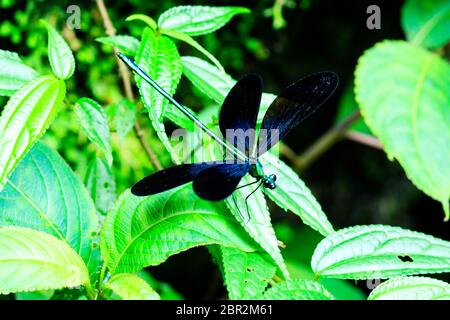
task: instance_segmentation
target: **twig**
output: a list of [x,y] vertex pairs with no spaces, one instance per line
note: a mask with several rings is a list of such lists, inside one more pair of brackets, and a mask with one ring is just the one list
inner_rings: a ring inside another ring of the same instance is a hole
[[347,139],[366,145],[374,148],[382,150],[384,148],[383,147],[380,141],[375,137],[370,135],[352,131],[347,131],[345,135]]
[[[121,77],[124,90],[127,98],[131,101],[135,100],[131,85],[130,74],[129,70],[121,60],[117,56],[118,49],[114,47],[115,58],[118,64],[119,68],[119,73]],[[161,170],[162,167],[156,155],[149,145],[146,143],[144,135],[142,129],[136,119],[134,126],[134,131],[148,157],[152,164],[157,170]],[[105,31],[108,36],[113,36],[116,34],[116,30],[113,25],[110,18],[106,8],[103,0],[96,0],[97,7],[103,20]]]
[[296,157],[294,163],[293,161],[293,166],[296,171],[300,171],[304,169],[310,165],[340,139],[344,136],[348,128],[356,121],[361,117],[359,110],[355,111],[344,120],[332,128],[324,134],[311,146],[302,154]]

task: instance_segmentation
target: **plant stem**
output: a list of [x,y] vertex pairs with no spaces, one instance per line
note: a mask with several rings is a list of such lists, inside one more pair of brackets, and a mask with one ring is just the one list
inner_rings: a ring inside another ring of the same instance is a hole
[[351,131],[347,131],[345,134],[346,138],[353,141],[378,149],[382,150],[384,148],[383,147],[380,141],[375,137],[367,134]]
[[336,125],[326,132],[314,143],[303,153],[295,158],[293,162],[293,166],[296,171],[300,171],[303,170],[309,166],[317,159],[329,149],[338,141],[343,137],[344,137],[349,127],[356,121],[361,117],[359,110],[356,110],[340,123]]
[[[114,47],[114,55],[119,67],[119,73],[121,77],[124,90],[126,96],[130,101],[134,102],[135,98],[132,90],[131,83],[130,73],[128,69],[125,65],[117,56],[118,49]],[[146,143],[142,128],[140,126],[137,120],[134,125],[134,130],[135,134],[153,166],[158,170],[163,169],[155,153],[147,143]],[[106,8],[103,0],[96,0],[96,4],[104,23],[105,31],[108,36],[113,36],[116,34],[116,30],[113,25]]]

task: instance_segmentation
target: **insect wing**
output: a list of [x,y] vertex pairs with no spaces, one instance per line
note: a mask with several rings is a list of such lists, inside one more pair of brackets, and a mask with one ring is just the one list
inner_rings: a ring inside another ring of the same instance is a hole
[[192,181],[200,172],[216,165],[214,162],[202,162],[204,163],[186,164],[182,164],[165,169],[152,174],[135,183],[131,189],[132,194],[139,196],[146,196],[156,194],[174,188]]
[[338,78],[336,74],[331,72],[320,72],[303,78],[285,88],[269,107],[263,119],[258,140],[258,152],[257,157],[270,149],[292,129],[314,112],[330,97],[336,88],[338,83]]
[[262,80],[260,76],[253,74],[249,74],[238,81],[230,91],[223,102],[219,117],[219,125],[222,134],[227,140],[231,144],[247,155],[252,150],[255,139],[255,132],[256,122],[262,94]]
[[245,162],[237,163],[232,164],[224,163],[211,167],[200,172],[195,178],[193,183],[193,187],[198,196],[204,199],[212,201],[218,201],[223,200],[232,194],[236,188],[243,176],[249,172],[249,164]]

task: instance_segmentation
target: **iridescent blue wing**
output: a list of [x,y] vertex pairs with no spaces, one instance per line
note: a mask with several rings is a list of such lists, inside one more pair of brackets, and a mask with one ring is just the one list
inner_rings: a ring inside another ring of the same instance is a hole
[[262,93],[262,78],[254,74],[249,74],[238,81],[230,91],[223,102],[219,117],[219,124],[222,135],[226,138],[228,142],[240,150],[245,154],[249,154],[249,150],[252,151],[255,138],[255,131],[257,116],[259,109]]
[[332,95],[338,84],[338,77],[335,73],[329,72],[321,72],[304,77],[286,88],[282,92],[272,103],[269,107],[263,119],[258,140],[258,156],[270,149],[292,129],[314,112]]
[[131,189],[132,193],[137,196],[146,196],[160,193],[187,183],[191,181],[202,171],[218,164],[211,162],[202,162],[204,163],[188,164],[184,164],[172,167],[159,171],[144,178],[135,184]]
[[249,164],[245,162],[231,164],[225,163],[211,167],[200,172],[195,178],[193,184],[194,190],[198,196],[204,199],[212,201],[218,201],[223,200],[232,194],[236,188],[243,176],[249,172]]

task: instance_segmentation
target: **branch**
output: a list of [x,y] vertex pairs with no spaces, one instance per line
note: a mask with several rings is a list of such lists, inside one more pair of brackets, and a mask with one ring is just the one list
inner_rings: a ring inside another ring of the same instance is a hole
[[[296,156],[293,162],[293,166],[296,171],[300,171],[311,165],[313,162],[329,149],[346,134],[348,128],[356,121],[361,117],[359,110],[352,113],[343,121],[333,127],[324,134],[312,145],[302,154],[298,156]],[[292,155],[289,156],[292,158]]]
[[[129,100],[134,102],[135,98],[132,90],[130,77],[130,73],[128,69],[125,65],[117,56],[118,49],[114,47],[115,58],[118,64],[120,77],[121,77],[123,86],[126,96]],[[134,126],[134,131],[148,157],[152,164],[157,170],[161,170],[162,167],[159,161],[154,152],[146,142],[142,129],[136,119]],[[97,7],[103,20],[105,31],[108,36],[113,36],[116,34],[116,30],[113,25],[110,18],[106,8],[103,0],[96,0]]]
[[345,134],[347,139],[363,144],[369,146],[373,148],[382,150],[384,148],[383,147],[380,141],[375,137],[367,134],[351,131],[349,131]]

